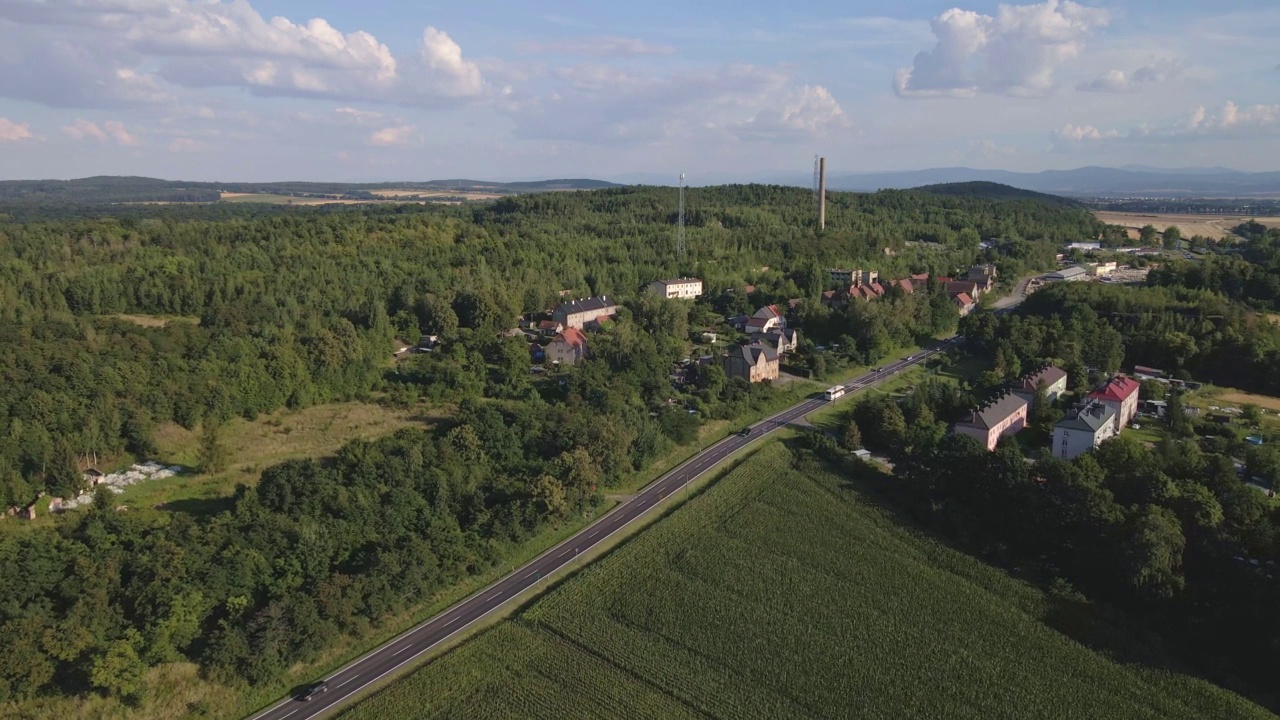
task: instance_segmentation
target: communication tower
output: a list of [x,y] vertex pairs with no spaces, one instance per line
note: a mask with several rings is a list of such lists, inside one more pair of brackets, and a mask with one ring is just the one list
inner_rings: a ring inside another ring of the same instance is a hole
[[684,259],[687,254],[687,247],[685,235],[685,173],[679,174],[679,199],[678,222],[677,253],[679,258]]

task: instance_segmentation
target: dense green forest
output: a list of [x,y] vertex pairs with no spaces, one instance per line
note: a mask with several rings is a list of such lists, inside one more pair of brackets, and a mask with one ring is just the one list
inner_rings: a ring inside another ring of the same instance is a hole
[[1255,221],[1237,226],[1233,231],[1249,240],[1232,247],[1226,252],[1205,257],[1202,262],[1174,262],[1155,269],[1148,275],[1148,284],[1155,286],[1188,288],[1211,291],[1262,309],[1280,310],[1280,228],[1268,229]]
[[1002,362],[1027,362],[1037,358],[1058,358],[1066,362],[1068,371],[1088,366],[1104,373],[1137,364],[1164,369],[1180,379],[1191,379],[1271,395],[1280,395],[1280,328],[1259,317],[1246,306],[1209,291],[1164,286],[1139,288],[1093,283],[1066,283],[1051,285],[1031,295],[1014,316],[1001,321],[989,315],[974,315],[962,321],[962,333],[993,349]]
[[[832,194],[825,234],[812,229],[812,195],[795,188],[744,186],[689,191],[689,258],[675,256],[675,190],[644,187],[516,196],[477,206],[381,206],[302,209],[201,207],[29,209],[0,223],[0,502],[22,506],[40,491],[62,496],[80,490],[87,457],[108,464],[154,453],[154,428],[168,421],[202,431],[216,449],[218,425],[229,418],[352,398],[456,406],[450,422],[372,442],[353,442],[331,460],[290,462],[267,469],[254,487],[241,487],[227,510],[204,517],[115,511],[106,492],[88,512],[65,515],[52,526],[0,537],[0,700],[99,692],[146,704],[146,668],[186,658],[219,683],[270,683],[291,663],[315,657],[340,631],[359,636],[392,613],[495,563],[543,524],[590,509],[601,493],[696,434],[702,418],[737,418],[777,404],[780,390],[728,380],[716,365],[696,369],[678,392],[669,379],[692,331],[754,304],[797,298],[796,321],[817,340],[842,340],[844,362],[867,362],[895,346],[953,327],[956,317],[937,288],[832,312],[817,303],[829,266],[862,266],[896,278],[911,272],[952,273],[983,257],[1009,276],[1048,264],[1060,243],[1096,236],[1101,228],[1087,212],[1064,204],[896,191],[870,195]],[[592,358],[553,378],[531,376],[527,340],[499,337],[521,314],[551,308],[561,292],[616,295],[625,302],[617,322],[591,337]],[[709,296],[692,306],[639,292],[652,279],[694,273],[705,279]],[[420,331],[441,336],[442,348],[391,368],[393,339],[416,342]],[[140,327],[120,314],[169,317],[164,327]],[[755,283],[754,295],[721,291]],[[1001,239],[981,252],[980,238]]]
[[[516,354],[493,337],[523,313],[552,307],[561,291],[631,295],[654,278],[699,272],[713,292],[754,279],[780,297],[818,297],[824,265],[866,262],[890,277],[918,271],[945,273],[974,260],[980,236],[1004,237],[1000,251],[989,251],[1010,275],[1026,264],[1043,264],[1057,242],[1095,233],[1097,223],[1082,211],[1030,201],[1006,202],[906,192],[832,196],[828,232],[818,236],[807,224],[811,196],[791,188],[751,186],[698,190],[689,204],[691,258],[675,259],[671,191],[638,189],[518,196],[474,208],[408,206],[229,213],[225,209],[163,208],[150,217],[11,221],[0,227],[0,497],[10,505],[25,502],[39,488],[65,495],[79,479],[71,469],[74,458],[148,452],[150,427],[170,420],[192,429],[202,422],[364,396],[384,385],[393,336],[414,342],[420,330],[445,336],[447,351],[432,359],[430,376],[442,378],[428,394],[457,399],[479,356],[493,363]],[[172,322],[162,328],[141,328],[111,316],[122,313],[189,317],[199,322]],[[496,387],[489,395],[510,396]]]
[[[1143,384],[1142,396],[1169,402],[1164,439],[1152,447],[1125,434],[1070,462],[1044,456],[1031,465],[1022,454],[1043,447],[1066,408],[1039,395],[1031,403],[1027,429],[990,453],[968,437],[947,433],[947,427],[976,405],[1048,361],[1068,370],[1072,390],[1087,391],[1096,382],[1134,364],[1161,367],[1178,377],[1271,394],[1280,393],[1280,331],[1239,303],[1210,292],[1179,287],[1133,287],[1088,283],[1059,283],[1036,292],[1014,312],[1003,316],[981,311],[960,320],[968,349],[993,367],[969,387],[925,379],[901,402],[883,396],[858,403],[843,438],[849,450],[864,445],[887,454],[894,462],[894,478],[881,489],[916,517],[980,556],[1031,575],[1069,603],[1101,601],[1118,624],[1149,640],[1146,648],[1114,638],[1091,638],[1112,652],[1139,662],[1185,668],[1275,708],[1273,669],[1280,660],[1280,622],[1273,610],[1280,601],[1280,510],[1262,489],[1242,482],[1241,473],[1280,490],[1280,454],[1274,448],[1249,444],[1239,430],[1188,413],[1181,395],[1155,383]],[[838,460],[842,455],[828,439],[816,438],[814,444]]]
[[[885,398],[864,401],[854,409],[849,437],[893,459],[895,475],[879,489],[915,517],[979,556],[1045,584],[1061,599],[1064,614],[1055,622],[1066,622],[1073,604],[1099,601],[1124,633],[1107,636],[1088,634],[1087,641],[1126,661],[1190,671],[1275,708],[1274,669],[1280,661],[1280,619],[1274,611],[1280,599],[1275,563],[1280,560],[1280,514],[1263,492],[1240,481],[1227,447],[1217,441],[1212,423],[1192,423],[1183,415],[1170,417],[1176,433],[1152,449],[1126,436],[1107,441],[1096,451],[1066,462],[1049,456],[1029,465],[1019,442],[1010,438],[990,453],[968,436],[946,433],[947,424],[969,407],[962,391],[927,379],[901,404]],[[1050,426],[1062,412],[1038,402],[1025,435]],[[843,455],[828,438],[812,438],[833,459]],[[1124,636],[1145,638],[1142,642],[1128,642]]]

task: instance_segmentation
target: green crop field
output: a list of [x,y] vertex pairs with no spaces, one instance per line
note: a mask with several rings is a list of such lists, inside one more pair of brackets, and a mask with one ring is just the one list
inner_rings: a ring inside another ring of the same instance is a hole
[[818,467],[797,468],[791,450],[777,442],[764,447],[711,488],[512,617],[343,713],[342,718],[759,718],[1201,718],[1272,717],[1264,710],[1207,682],[1168,671],[1113,660],[1059,633],[1043,620],[1056,603],[1040,591],[902,526],[845,481]]

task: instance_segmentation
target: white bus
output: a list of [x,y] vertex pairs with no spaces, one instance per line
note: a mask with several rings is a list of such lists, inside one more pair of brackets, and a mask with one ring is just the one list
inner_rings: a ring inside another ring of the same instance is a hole
[[824,395],[824,399],[828,401],[832,401],[843,396],[845,393],[845,388],[842,386],[833,386],[825,391]]

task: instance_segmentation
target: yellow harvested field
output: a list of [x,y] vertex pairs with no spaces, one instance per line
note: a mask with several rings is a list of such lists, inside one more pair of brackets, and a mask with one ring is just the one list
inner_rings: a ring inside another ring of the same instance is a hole
[[1233,389],[1224,389],[1212,395],[1214,402],[1237,405],[1253,404],[1267,410],[1280,412],[1280,398],[1255,394]]
[[1137,237],[1136,231],[1147,224],[1152,225],[1161,231],[1170,226],[1177,226],[1185,238],[1197,235],[1218,238],[1232,235],[1231,229],[1251,219],[1269,227],[1280,227],[1280,217],[1261,217],[1255,218],[1233,215],[1222,215],[1134,213],[1108,212],[1099,211],[1094,213],[1097,218],[1103,222],[1129,228],[1131,237]]
[[495,199],[503,196],[499,194],[459,190],[455,191],[396,189],[371,190],[371,194],[381,197],[390,198],[419,197],[423,198],[452,197],[466,197],[472,199]]

